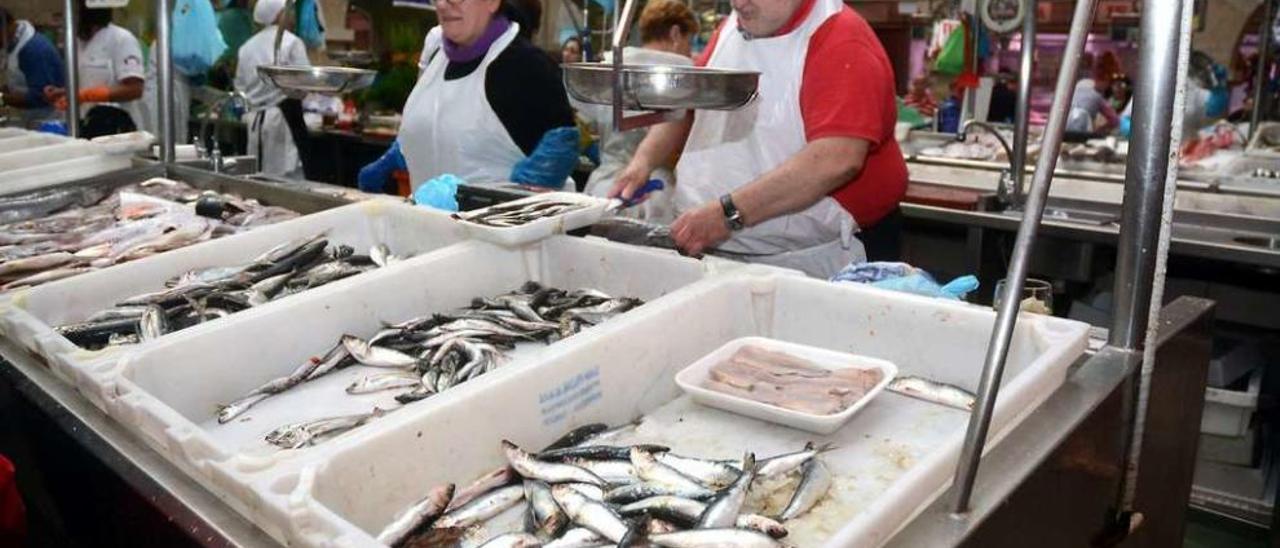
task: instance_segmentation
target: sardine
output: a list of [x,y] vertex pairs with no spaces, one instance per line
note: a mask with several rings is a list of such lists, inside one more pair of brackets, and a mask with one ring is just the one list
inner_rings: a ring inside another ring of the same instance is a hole
[[531,480],[524,480],[525,497],[530,507],[530,512],[534,520],[535,532],[540,538],[554,538],[569,524],[570,520],[555,500],[548,485],[539,481]]
[[558,538],[543,545],[543,548],[590,548],[598,546],[602,544],[611,544],[603,537],[594,531],[583,527],[577,527],[566,531]]
[[401,373],[384,373],[365,376],[356,380],[345,389],[346,393],[354,395],[373,393],[388,390],[422,385],[419,376]]
[[383,347],[372,346],[367,342],[353,335],[343,335],[341,340],[350,355],[363,365],[374,367],[399,368],[410,368],[417,365],[418,360],[411,356]]
[[138,333],[141,341],[146,341],[153,340],[162,336],[169,331],[168,323],[163,309],[154,305],[149,305],[140,317],[139,322]]
[[312,420],[292,424],[280,427],[267,434],[266,441],[271,444],[286,449],[295,449],[312,445],[330,437],[336,436],[355,428],[380,415],[381,411],[375,408],[374,412]]
[[525,478],[537,479],[551,484],[564,483],[583,483],[600,486],[608,484],[603,479],[587,470],[571,465],[538,461],[531,455],[507,440],[503,440],[502,445],[504,452],[509,463],[515,471]]
[[481,548],[538,548],[543,545],[536,536],[526,533],[519,533],[513,532],[504,534],[491,538],[481,545]]
[[734,525],[740,513],[750,485],[754,479],[756,464],[754,454],[748,453],[743,458],[743,472],[731,486],[719,494],[707,508],[699,521],[698,528],[711,529],[729,527]]
[[773,478],[799,470],[807,462],[819,454],[833,449],[832,444],[826,444],[818,448],[811,442],[806,444],[804,450],[772,457],[759,462],[756,474],[758,478]]
[[456,492],[447,510],[451,511],[473,500],[478,496],[511,484],[519,479],[514,470],[508,466],[504,466],[480,477],[468,486]]
[[887,385],[888,390],[910,397],[966,411],[971,411],[976,400],[976,396],[972,393],[953,385],[947,384],[916,376],[898,376]]
[[496,489],[477,497],[453,510],[449,510],[433,524],[432,528],[466,528],[485,521],[518,504],[524,497],[524,489],[522,485],[512,485]]
[[656,456],[658,461],[671,467],[692,478],[708,486],[715,488],[724,488],[733,483],[742,474],[741,470],[729,462],[723,461],[700,459],[677,455],[670,452],[662,452]]
[[253,406],[270,396],[271,394],[259,392],[251,392],[251,393],[226,405],[220,405],[217,411],[218,421],[221,425],[229,422],[243,413]]
[[637,474],[641,479],[652,484],[669,488],[677,491],[686,492],[711,494],[710,490],[693,479],[671,467],[657,461],[656,457],[651,453],[634,449],[630,453],[631,461]]
[[597,460],[581,458],[570,458],[560,462],[584,469],[598,476],[611,485],[623,485],[638,482],[639,478],[631,462],[627,460]]
[[747,548],[780,548],[784,545],[767,535],[755,531],[743,529],[696,529],[692,530],[648,536],[648,540],[656,545],[671,548],[720,548],[724,547]]
[[706,501],[716,496],[714,492],[706,488],[688,489],[679,489],[666,486],[647,483],[636,483],[611,489],[604,493],[604,501],[613,504],[628,504],[653,497],[664,496],[672,496],[702,501]]
[[[664,453],[670,450],[666,446],[650,444],[640,444],[632,446],[592,445],[578,446],[567,446],[558,449],[546,450],[535,455],[539,460],[552,461],[559,461],[569,459],[614,460],[629,460],[631,449],[635,449],[652,453]],[[663,456],[659,455],[660,462]]]
[[377,540],[382,543],[393,547],[397,546],[416,530],[430,526],[431,522],[442,514],[452,499],[455,487],[452,483],[444,486],[433,488],[424,498],[401,511],[377,536]]
[[376,266],[380,267],[384,267],[396,261],[396,257],[392,255],[388,247],[384,244],[377,244],[372,247],[369,252],[369,257]]
[[[706,512],[708,505],[702,502],[673,496],[658,496],[628,504],[620,508],[620,513],[625,517],[644,515],[669,521],[686,528],[696,527],[702,515]],[[775,538],[785,537],[788,533],[787,529],[776,520],[756,514],[740,514],[735,521],[734,526],[758,531]]]
[[396,395],[394,399],[399,403],[404,404],[408,404],[425,399],[437,393],[432,389],[418,383],[413,389]]
[[821,459],[814,457],[805,464],[801,481],[787,506],[779,516],[781,521],[788,521],[804,515],[820,500],[825,497],[833,482],[832,474]]
[[618,542],[628,533],[629,526],[614,511],[604,504],[590,499],[585,496],[572,487],[564,485],[557,485],[552,487],[552,493],[555,500],[575,524],[593,531],[611,541]]
[[577,490],[589,499],[603,502],[605,499],[605,490],[600,486],[582,483],[566,483],[561,485],[567,485]]

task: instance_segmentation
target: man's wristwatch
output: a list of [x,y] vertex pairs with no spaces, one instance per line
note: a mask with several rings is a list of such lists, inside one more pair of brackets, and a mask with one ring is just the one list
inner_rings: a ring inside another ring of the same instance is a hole
[[732,200],[731,194],[727,193],[720,197],[720,203],[725,219],[726,227],[731,231],[737,231],[743,229],[745,225],[740,212]]

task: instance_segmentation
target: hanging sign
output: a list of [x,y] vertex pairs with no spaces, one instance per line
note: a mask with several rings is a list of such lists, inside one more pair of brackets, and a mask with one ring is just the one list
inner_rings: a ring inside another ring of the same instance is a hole
[[995,34],[1004,34],[1013,32],[1021,27],[1025,17],[1035,15],[1028,12],[1032,11],[1031,0],[981,0],[978,7],[979,16],[985,26]]

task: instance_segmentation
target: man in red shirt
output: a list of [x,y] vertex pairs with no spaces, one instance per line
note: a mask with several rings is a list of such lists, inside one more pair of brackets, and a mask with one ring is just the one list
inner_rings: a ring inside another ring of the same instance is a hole
[[671,226],[672,237],[684,252],[695,256],[709,249],[738,254],[748,260],[799,269],[815,277],[829,277],[849,262],[866,258],[862,246],[853,235],[859,228],[868,228],[894,211],[906,190],[907,168],[895,138],[896,106],[891,63],[867,22],[839,0],[733,0],[734,13],[718,28],[698,65],[761,72],[758,98],[736,111],[699,111],[681,121],[654,127],[616,183],[613,194],[627,198],[647,180],[651,171],[681,152],[673,198],[679,216]]

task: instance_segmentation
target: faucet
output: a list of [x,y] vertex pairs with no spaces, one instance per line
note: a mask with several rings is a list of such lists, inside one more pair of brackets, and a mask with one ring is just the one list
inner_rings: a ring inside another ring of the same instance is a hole
[[994,136],[1005,151],[1011,167],[1001,170],[1000,179],[997,188],[997,198],[1011,209],[1019,209],[1023,204],[1022,181],[1015,181],[1012,172],[1013,151],[1009,144],[994,125],[974,119],[970,119],[964,122],[956,135],[957,141],[966,141],[970,128],[975,126],[985,130]]
[[[208,151],[206,157],[210,159],[214,173],[220,173],[222,169],[222,153],[216,135],[210,137],[211,144],[206,150],[201,148],[206,139],[208,127],[213,118],[221,116],[222,108],[229,102],[239,102],[245,110],[249,110],[249,100],[244,94],[238,91],[232,90],[225,93],[223,97],[214,102],[203,116],[197,141],[197,149]],[[257,171],[256,166],[260,160],[255,157],[255,171]]]

